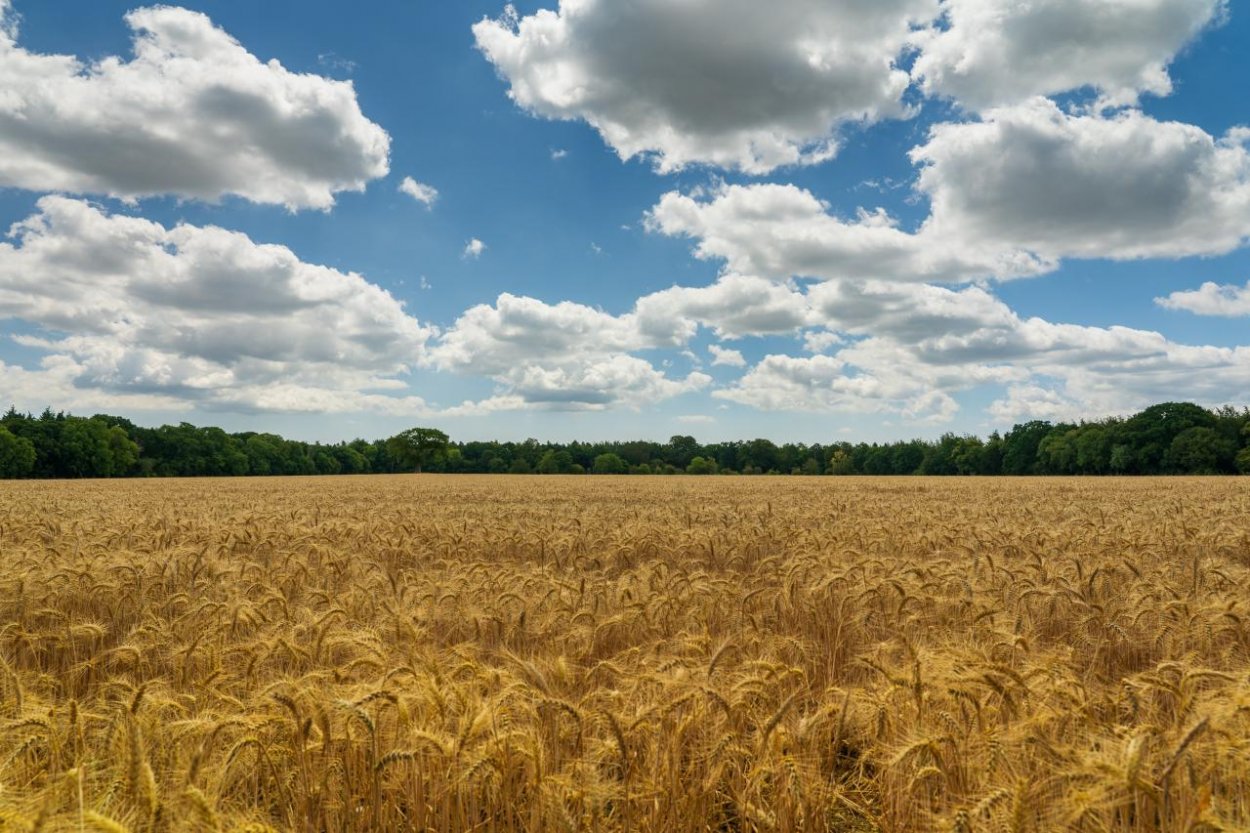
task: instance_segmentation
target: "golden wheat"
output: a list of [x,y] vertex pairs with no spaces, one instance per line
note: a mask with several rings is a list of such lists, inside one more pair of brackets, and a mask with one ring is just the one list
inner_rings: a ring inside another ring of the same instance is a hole
[[1250,820],[1250,482],[1229,479],[1101,480],[373,477],[369,478],[1,484],[0,496],[0,829],[6,831],[530,831],[793,833],[800,831],[1247,831]]

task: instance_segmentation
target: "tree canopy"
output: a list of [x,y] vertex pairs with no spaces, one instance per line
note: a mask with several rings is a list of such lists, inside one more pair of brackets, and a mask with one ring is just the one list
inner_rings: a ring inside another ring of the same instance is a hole
[[890,443],[774,443],[766,439],[703,443],[688,435],[676,435],[665,442],[643,441],[543,443],[533,439],[520,442],[474,441],[453,443],[441,429],[416,427],[384,440],[355,440],[333,444],[305,443],[269,433],[235,432],[183,423],[152,428],[138,426],[126,418],[101,414],[86,418],[46,410],[38,416],[10,410],[0,418],[0,478],[62,478],[140,476],[261,476],[422,472],[545,474],[714,474],[721,473],[823,475],[1073,475],[1250,474],[1250,409],[1207,409],[1188,403],[1160,403],[1129,417],[1074,423],[1026,422],[985,438],[948,433],[935,440],[906,440]]
[[413,427],[387,440],[387,448],[402,467],[420,472],[446,457],[449,450],[449,436],[443,431],[433,428]]

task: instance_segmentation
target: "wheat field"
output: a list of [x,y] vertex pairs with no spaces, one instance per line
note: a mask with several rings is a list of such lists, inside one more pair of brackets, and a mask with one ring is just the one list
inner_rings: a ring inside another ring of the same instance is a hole
[[0,495],[0,832],[16,831],[724,831],[1240,831],[1250,827],[1250,481],[1228,479],[1068,480],[397,477],[1,484]]

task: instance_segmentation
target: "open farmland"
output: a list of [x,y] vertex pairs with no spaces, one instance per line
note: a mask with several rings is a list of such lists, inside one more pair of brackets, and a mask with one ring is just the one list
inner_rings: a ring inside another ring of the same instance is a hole
[[400,477],[0,484],[0,830],[209,831],[971,831],[1230,831],[1250,828],[1250,483],[1231,479],[1100,480]]

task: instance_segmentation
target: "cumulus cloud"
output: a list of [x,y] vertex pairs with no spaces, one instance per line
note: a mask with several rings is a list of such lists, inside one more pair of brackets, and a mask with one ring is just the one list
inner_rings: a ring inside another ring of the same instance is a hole
[[[590,123],[622,158],[648,157],[661,173],[703,163],[757,174],[832,157],[842,125],[910,115],[905,92],[914,83],[922,95],[954,99],[974,116],[936,125],[912,152],[915,202],[929,207],[924,220],[906,224],[879,206],[840,211],[805,189],[783,184],[726,185],[665,194],[644,219],[649,231],[692,240],[696,257],[723,263],[721,278],[709,287],[674,287],[643,297],[622,317],[579,307],[571,341],[553,344],[538,366],[554,367],[602,333],[606,354],[624,356],[658,346],[685,345],[704,327],[723,340],[783,334],[799,336],[808,356],[768,355],[714,396],[768,410],[845,410],[899,414],[913,420],[942,422],[957,413],[956,395],[982,385],[1005,389],[990,411],[992,418],[1068,415],[1080,408],[1112,412],[1179,395],[1210,403],[1250,382],[1250,349],[1182,345],[1153,332],[1126,327],[1086,327],[1018,316],[980,283],[1046,274],[1070,259],[1177,258],[1225,254],[1250,241],[1250,129],[1235,128],[1220,136],[1132,109],[1142,95],[1170,93],[1168,67],[1179,51],[1226,13],[1226,0],[1058,0],[1054,2],[789,0],[779,3],[561,0],[558,8],[523,16],[512,9],[473,28],[479,47],[501,74],[515,103],[536,115]],[[1250,288],[1208,286],[1158,299],[1162,306],[1207,314],[1246,315]],[[1089,95],[1087,106],[1065,110],[1045,96],[1074,91]],[[713,346],[713,365],[746,364],[739,351]],[[915,56],[907,73],[899,65],[903,55]],[[520,396],[511,380],[504,396]]]
[[1038,95],[1049,95],[1089,87],[1101,92],[1103,104],[1134,103],[1142,92],[1165,96],[1173,90],[1167,68],[1175,54],[1224,12],[1227,0],[1047,0],[1043,2],[1004,2],[1000,0],[943,0],[944,25],[928,27],[914,38],[919,52],[911,72],[926,94],[953,97],[974,110],[1013,103]]
[[805,323],[808,313],[807,305],[802,295],[794,291],[790,287],[752,276],[730,274],[723,276],[714,284],[704,287],[674,287],[645,296],[638,300],[635,311],[639,327],[657,339],[690,338],[700,325],[708,327],[720,338],[734,338],[791,332]]
[[728,348],[724,348],[717,345],[709,345],[708,350],[713,359],[712,366],[745,367],[747,363],[743,355],[740,351]]
[[558,10],[543,9],[522,18],[510,5],[499,19],[484,19],[472,28],[478,46],[509,85],[509,95],[519,106],[542,117],[589,122],[624,160],[648,154],[663,173],[701,162],[760,174],[784,165],[817,163],[835,155],[839,125],[908,115],[902,99],[911,79],[897,63],[915,26],[926,24],[938,14],[938,0],[780,0],[766,4],[751,0],[640,0],[624,3],[607,0],[561,0]]
[[1028,251],[1042,258],[1087,257],[1125,259],[1223,254],[1243,244],[1250,235],[1250,129],[1238,128],[1217,139],[1192,124],[1156,120],[1132,109],[1109,117],[1065,114],[1051,101],[1036,99],[1019,106],[990,111],[982,122],[942,124],[934,127],[926,144],[912,151],[912,160],[922,166],[918,188],[930,198],[932,215],[923,231],[936,240],[949,233],[971,245]]
[[400,192],[406,194],[430,209],[440,196],[438,190],[432,186],[418,182],[411,177],[404,177],[399,186]]
[[712,392],[714,396],[769,411],[803,411],[898,412],[915,421],[947,421],[959,408],[947,393],[910,382],[904,375],[877,376],[859,371],[840,358],[821,355],[805,357],[771,355],[766,357],[732,387]]
[[1187,311],[1198,315],[1232,317],[1250,316],[1250,281],[1243,287],[1205,282],[1197,290],[1177,291],[1165,297],[1156,298],[1156,304],[1168,309]]
[[[760,174],[781,166],[821,162],[836,154],[839,126],[910,115],[903,96],[914,83],[923,95],[954,98],[973,110],[1013,104],[1034,97],[1086,89],[1098,92],[1101,106],[1133,104],[1142,92],[1165,96],[1173,89],[1167,67],[1178,52],[1226,13],[1228,0],[1050,0],[1046,2],[1005,2],[1001,0],[782,0],[767,4],[744,0],[642,0],[623,4],[603,0],[560,0],[558,7],[522,16],[510,5],[498,19],[484,19],[472,28],[478,46],[508,84],[510,97],[522,108],[546,118],[587,121],[623,159],[649,155],[662,173],[700,162]],[[899,63],[909,53],[915,56],[909,74]]]
[[[497,396],[461,407],[464,413],[524,408],[603,409],[661,400],[707,386],[711,378],[697,371],[682,379],[669,379],[637,353],[685,346],[703,326],[723,337],[788,333],[801,326],[819,325],[857,337],[870,329],[884,334],[880,339],[858,339],[836,357],[818,356],[816,361],[771,355],[736,384],[713,395],[767,410],[894,410],[921,419],[947,417],[954,405],[945,390],[959,390],[976,381],[1001,381],[1027,378],[1028,373],[994,367],[972,368],[973,358],[926,357],[906,343],[926,327],[947,334],[968,336],[993,326],[1019,322],[1000,304],[979,288],[957,293],[943,288],[880,283],[859,285],[822,284],[808,292],[757,278],[729,276],[706,288],[675,287],[640,298],[631,311],[620,316],[571,302],[555,304],[504,294],[492,305],[480,305],[467,311],[429,350],[430,363],[439,370],[490,377],[501,386]],[[746,366],[742,352],[711,344],[712,365]],[[821,340],[830,345],[843,339],[834,335]],[[845,372],[835,379],[834,368]]]
[[836,345],[843,343],[843,338],[836,333],[825,329],[804,333],[802,337],[803,349],[810,353],[823,353]]
[[421,399],[402,395],[405,374],[420,357],[434,331],[418,322],[388,293],[358,275],[302,262],[286,247],[258,244],[242,234],[214,227],[184,225],[168,228],[145,219],[108,214],[87,202],[50,195],[39,200],[37,213],[12,228],[12,243],[0,243],[0,318],[20,320],[39,329],[39,335],[21,337],[22,344],[46,352],[59,380],[70,379],[75,387],[120,396],[143,396],[236,410],[315,411],[374,410],[411,413],[424,409]]
[[[504,293],[491,305],[477,305],[464,312],[431,350],[431,359],[440,369],[494,375],[507,372],[519,362],[556,362],[574,355],[593,353],[608,355],[658,346],[663,342],[649,338],[641,332],[633,316],[615,316],[587,306],[570,302],[548,304],[536,299]],[[667,343],[675,346],[679,341],[670,338]]]
[[806,298],[813,311],[809,317],[828,328],[855,335],[875,335],[909,343],[920,343],[933,336],[960,336],[988,329],[1011,329],[1019,320],[1009,308],[983,288],[970,287],[959,290],[930,285],[906,285],[883,281],[834,281],[813,286]]
[[[1177,395],[1215,405],[1226,392],[1250,386],[1250,349],[1179,345],[1158,333],[1126,327],[1089,327],[1021,317],[983,286],[954,288],[905,282],[831,280],[803,287],[732,274],[707,287],[675,287],[642,297],[621,316],[571,302],[553,304],[507,294],[467,311],[428,351],[429,363],[440,370],[491,378],[500,386],[496,397],[462,406],[463,414],[525,408],[604,409],[662,400],[708,386],[711,378],[698,371],[683,379],[669,378],[641,353],[686,347],[703,327],[724,338],[801,333],[809,356],[768,355],[730,385],[713,390],[712,396],[767,411],[890,413],[915,422],[942,423],[958,413],[956,396],[979,386],[1009,387],[990,412],[991,417],[1076,413],[1076,402],[1089,411],[1117,413]],[[746,367],[741,351],[714,344],[708,347],[713,366]]]
[[811,322],[819,322],[833,338],[808,347],[839,348],[830,355],[768,355],[732,385],[712,395],[765,410],[881,412],[898,414],[912,420],[942,422],[958,411],[954,396],[981,385],[1009,385],[1007,393],[990,411],[992,417],[1050,417],[1079,411],[1117,413],[1177,395],[1213,405],[1250,383],[1250,349],[1176,344],[1158,333],[1125,327],[1093,327],[1056,323],[1039,318],[1022,318],[981,287],[959,289],[884,281],[855,282],[837,281],[814,285],[805,295]]
[[1029,420],[1070,421],[1075,422],[1090,416],[1081,404],[1067,397],[1056,389],[1030,383],[1009,386],[1004,396],[991,403],[987,411],[992,419],[1001,424],[1014,424]]
[[1191,125],[1154,120],[1134,110],[1107,117],[1064,113],[1050,101],[1037,99],[1023,105],[988,112],[982,121],[939,124],[910,156],[921,168],[916,189],[930,202],[930,215],[915,232],[903,229],[883,211],[861,209],[854,218],[841,218],[811,193],[791,185],[725,185],[706,195],[669,192],[646,216],[649,230],[694,239],[697,258],[724,260],[726,271],[783,279],[798,275],[826,279],[878,279],[950,282],[1035,275],[1053,270],[1064,257],[1125,259],[1223,254],[1242,245],[1250,236],[1250,129],[1238,128],[1218,139]]
[[203,14],[164,5],[132,11],[124,18],[134,33],[134,58],[108,57],[88,64],[72,56],[34,53],[18,44],[16,19],[5,3],[0,8],[0,185],[31,190],[102,194],[128,199],[165,194],[212,201],[233,194],[254,202],[284,205],[290,209],[331,207],[338,192],[363,190],[367,182],[388,173],[388,133],[362,115],[352,83],[289,71],[275,60],[261,61]]
[[[723,338],[802,333],[812,356],[769,355],[712,396],[766,410],[847,411],[896,414],[913,421],[943,422],[955,415],[957,395],[979,385],[1010,386],[990,411],[996,419],[1096,410],[1116,413],[1165,397],[1216,403],[1230,390],[1250,389],[1250,349],[1181,345],[1150,331],[1121,327],[1087,327],[1020,317],[983,287],[953,288],[895,281],[828,280],[806,286],[732,274],[707,287],[673,287],[641,298],[620,316],[572,302],[553,304],[508,294],[468,310],[441,336],[406,313],[394,297],[354,274],[305,263],[284,247],[257,244],[244,235],[213,227],[165,226],[143,219],[109,214],[82,200],[50,196],[0,244],[0,319],[20,320],[35,330],[16,339],[44,356],[39,368],[0,367],[0,379],[15,395],[44,390],[71,404],[285,411],[365,411],[416,415],[434,410],[410,391],[405,377],[414,365],[495,381],[495,395],[438,413],[468,415],[520,409],[596,410],[636,408],[706,388],[713,380],[701,371],[673,377],[646,353],[686,348],[702,327]],[[712,344],[713,365],[745,367],[741,351]]]
[[190,409],[190,403],[185,399],[159,394],[117,393],[97,388],[79,386],[77,382],[82,367],[71,357],[53,354],[44,356],[34,368],[28,368],[0,361],[0,390],[4,391],[5,408],[11,405],[22,411],[38,412],[54,401],[57,407],[72,412],[114,412],[126,408],[140,410],[181,411]]
[[707,386],[711,378],[698,372],[679,380],[670,379],[649,362],[630,353],[651,348],[680,345],[686,336],[682,333],[644,332],[635,313],[619,316],[567,301],[553,305],[505,293],[492,305],[478,305],[465,312],[430,351],[430,361],[437,369],[492,378],[503,388],[501,394],[471,408],[478,411],[534,407],[560,409],[599,410],[614,406],[637,407]]
[[475,260],[480,258],[482,254],[486,251],[487,246],[481,239],[473,238],[466,243],[462,256],[465,259]]
[[681,380],[669,379],[649,362],[638,357],[620,354],[598,359],[581,360],[547,366],[528,365],[514,369],[503,380],[512,394],[519,397],[528,405],[547,406],[555,409],[598,410],[614,406],[637,408],[705,387],[711,380],[703,373],[692,373]]
[[783,281],[793,276],[829,279],[866,279],[961,281],[978,277],[1034,275],[1051,267],[1030,256],[1009,252],[1000,254],[965,244],[959,239],[905,231],[884,211],[861,210],[853,219],[835,216],[828,205],[807,191],[791,184],[725,185],[705,196],[668,192],[646,216],[647,229],[670,236],[685,236],[696,240],[694,255],[703,260],[723,260],[728,273],[749,274]]
[[[790,331],[805,321],[810,307],[802,294],[770,281],[743,276],[726,276],[707,288],[675,287],[641,297],[630,312],[618,316],[571,301],[554,304],[504,293],[492,305],[478,305],[463,313],[429,350],[429,363],[440,370],[492,378],[502,386],[501,394],[483,403],[465,404],[472,411],[527,407],[603,408],[662,400],[709,385],[711,377],[695,371],[683,379],[671,379],[635,353],[685,347],[703,326],[723,339]],[[712,345],[713,365],[745,366],[745,359],[735,350]]]

